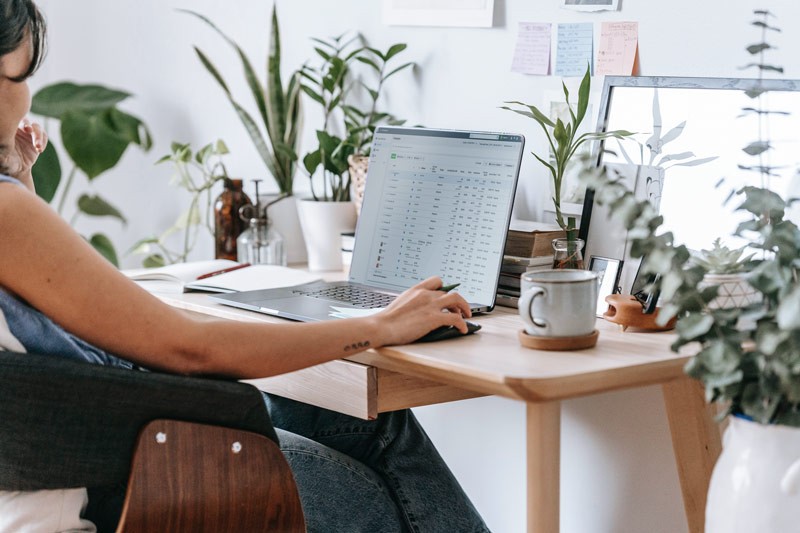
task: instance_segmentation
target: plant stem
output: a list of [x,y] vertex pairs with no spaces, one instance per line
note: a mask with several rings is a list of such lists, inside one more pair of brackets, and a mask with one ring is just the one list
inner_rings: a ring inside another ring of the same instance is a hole
[[63,190],[58,206],[57,213],[62,216],[65,203],[66,199],[73,182],[78,169],[77,166],[73,166],[73,167],[68,176],[68,178]]

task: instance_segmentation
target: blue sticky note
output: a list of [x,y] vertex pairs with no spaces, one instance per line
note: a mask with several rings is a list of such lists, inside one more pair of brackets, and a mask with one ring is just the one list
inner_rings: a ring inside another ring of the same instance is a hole
[[564,77],[575,76],[583,76],[586,71],[587,65],[591,65],[593,53],[593,23],[562,23],[558,25],[555,75]]

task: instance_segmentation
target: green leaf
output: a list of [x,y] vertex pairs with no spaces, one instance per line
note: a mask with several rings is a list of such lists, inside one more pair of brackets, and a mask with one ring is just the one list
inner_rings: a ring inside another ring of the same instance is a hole
[[39,90],[32,98],[31,112],[38,115],[60,119],[65,113],[78,111],[91,112],[98,112],[112,107],[129,97],[130,93],[105,87],[100,85],[79,85],[68,81],[47,86]]
[[162,254],[153,254],[146,257],[145,258],[142,263],[145,268],[158,268],[166,265],[166,261]]
[[742,150],[749,155],[754,156],[761,154],[765,152],[771,148],[769,141],[758,141],[750,143]]
[[755,55],[761,52],[772,48],[768,43],[762,42],[763,43],[754,44],[747,47],[746,49],[750,54]]
[[800,287],[795,286],[788,295],[783,298],[778,305],[776,318],[778,326],[782,329],[788,330],[800,328]]
[[62,170],[56,149],[52,143],[48,143],[45,149],[39,156],[32,169],[32,174],[37,195],[42,198],[45,202],[51,202],[55,195],[59,186],[62,176]]
[[407,48],[407,44],[399,43],[392,46],[388,50],[385,55],[385,60],[388,61],[393,57]]
[[316,92],[311,88],[305,85],[301,86],[302,91],[312,99],[321,105],[325,105],[325,102],[322,96]]
[[410,62],[402,65],[394,69],[390,72],[384,77],[384,81],[388,80],[391,77],[405,69],[406,69],[415,65],[415,63],[414,62]]
[[139,146],[146,151],[152,147],[152,137],[146,125],[138,118],[115,108],[108,110],[108,123],[120,139]]
[[127,221],[120,211],[105,200],[96,195],[83,194],[79,198],[77,203],[78,207],[81,212],[91,216],[110,216],[119,219],[122,223],[127,223]]
[[109,124],[109,115],[111,111],[107,110],[99,113],[69,112],[63,115],[61,121],[61,136],[64,147],[77,167],[81,169],[91,181],[105,171],[113,167],[119,162],[129,143],[125,140],[118,137],[117,133]]
[[581,124],[588,108],[591,79],[590,67],[587,63],[587,69],[579,89],[578,108],[576,127]]
[[98,252],[110,262],[117,267],[119,267],[119,263],[117,254],[112,242],[105,234],[98,233],[91,236],[89,242],[96,251]]
[[555,124],[552,120],[540,111],[534,106],[530,106],[521,102],[515,101],[507,101],[506,104],[513,104],[522,106],[528,108],[536,121],[543,125],[550,126],[548,127],[554,128]]
[[322,161],[321,152],[319,150],[309,153],[304,157],[303,162],[305,168],[310,175],[314,174]]
[[355,58],[355,59],[362,63],[366,64],[373,68],[376,72],[380,73],[381,72],[381,68],[372,60],[366,57],[362,56],[359,56]]
[[689,340],[698,338],[708,333],[714,323],[714,318],[710,315],[693,313],[682,318],[678,321],[676,329],[681,338]]

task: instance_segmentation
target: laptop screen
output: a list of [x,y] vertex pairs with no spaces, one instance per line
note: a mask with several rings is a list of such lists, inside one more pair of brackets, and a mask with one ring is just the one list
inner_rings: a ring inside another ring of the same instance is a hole
[[491,308],[494,304],[505,241],[512,209],[525,137],[514,134],[380,127],[375,132],[369,164],[366,189],[358,224],[349,280],[393,291],[401,291],[430,276],[439,275],[445,284],[460,283],[458,291],[469,303]]

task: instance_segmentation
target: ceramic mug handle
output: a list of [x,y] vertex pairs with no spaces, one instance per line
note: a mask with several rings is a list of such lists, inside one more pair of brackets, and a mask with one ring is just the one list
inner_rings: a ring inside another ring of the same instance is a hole
[[540,319],[537,319],[532,316],[532,306],[536,297],[547,295],[544,288],[536,286],[529,289],[521,295],[518,305],[520,311],[520,315],[525,325],[531,330],[541,330],[545,333],[548,328],[547,322]]
[[800,491],[800,458],[789,467],[789,468],[781,480],[781,488],[784,493],[791,496],[797,495]]

